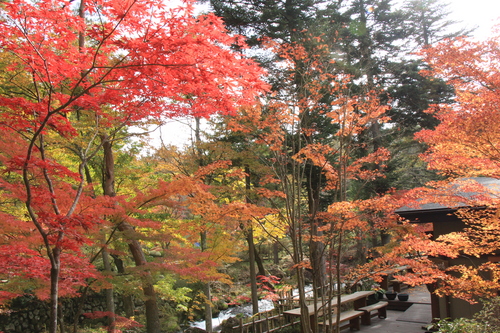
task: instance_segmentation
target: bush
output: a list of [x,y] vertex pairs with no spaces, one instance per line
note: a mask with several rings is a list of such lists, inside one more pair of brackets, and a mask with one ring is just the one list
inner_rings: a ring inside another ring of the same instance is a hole
[[441,320],[437,323],[433,325],[432,330],[437,332],[444,333],[484,333],[484,331],[479,323],[472,319],[464,318],[460,318],[453,320],[451,320],[448,318]]
[[488,333],[500,333],[500,297],[496,297],[488,300],[483,300],[483,309],[474,316],[474,318],[477,322],[482,324],[483,331],[481,332]]
[[433,325],[430,329],[437,332],[444,333],[500,333],[500,297],[495,297],[495,298],[483,300],[483,309],[475,315],[473,319],[464,318],[460,318],[453,320],[447,319],[443,319]]

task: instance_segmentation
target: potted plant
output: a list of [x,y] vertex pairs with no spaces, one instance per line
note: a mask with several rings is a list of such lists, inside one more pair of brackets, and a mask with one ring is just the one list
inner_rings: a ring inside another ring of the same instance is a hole
[[409,295],[405,293],[401,293],[397,294],[397,296],[400,301],[408,301],[409,297]]
[[397,295],[397,292],[391,291],[387,291],[385,294],[386,298],[389,300],[395,300]]
[[381,288],[378,286],[372,286],[372,290],[376,292],[375,293],[374,295],[370,295],[372,299],[376,301],[380,300],[384,298],[385,290]]

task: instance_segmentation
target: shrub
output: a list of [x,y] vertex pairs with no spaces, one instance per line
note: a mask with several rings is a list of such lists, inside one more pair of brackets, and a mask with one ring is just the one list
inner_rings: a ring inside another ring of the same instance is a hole
[[491,299],[483,300],[483,309],[474,316],[474,318],[477,322],[482,324],[483,333],[496,333],[500,332],[500,297],[495,297]]
[[482,301],[483,305],[483,309],[476,314],[475,314],[473,319],[464,318],[460,318],[453,320],[448,319],[443,319],[433,325],[431,329],[434,331],[442,333],[500,333],[500,297],[496,297],[491,299],[486,299]]
[[432,331],[443,333],[485,333],[482,329],[480,324],[475,321],[476,320],[465,318],[460,318],[453,320],[447,318],[441,320],[437,323],[433,324]]

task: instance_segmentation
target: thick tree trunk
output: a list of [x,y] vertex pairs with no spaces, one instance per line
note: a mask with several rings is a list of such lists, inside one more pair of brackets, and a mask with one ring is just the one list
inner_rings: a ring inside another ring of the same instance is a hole
[[[128,295],[124,294],[122,297],[125,315],[128,319],[135,315],[134,314],[135,308],[133,299],[132,295]],[[117,270],[118,274],[125,274],[125,269],[122,258],[121,260],[117,255],[111,255],[113,258],[115,266]]]
[[[313,280],[313,285],[318,297],[323,296],[326,283],[326,261],[324,256],[325,246],[323,242],[319,241],[311,241],[310,246],[310,254],[312,270]],[[311,235],[318,237],[322,237],[322,233],[318,232],[313,227]]]
[[279,254],[279,249],[280,245],[279,242],[275,241],[273,244],[273,262],[275,265],[279,265],[279,259],[280,261]]
[[[160,333],[161,329],[160,327],[159,312],[157,303],[157,299],[153,284],[153,279],[150,272],[146,269],[145,270],[141,277],[143,290],[146,314],[146,327],[147,333]],[[105,133],[101,138],[103,145],[105,168],[103,174],[104,176],[103,183],[104,195],[115,196],[114,177],[114,161],[112,149],[112,144],[108,137]],[[135,237],[135,230],[131,225],[124,221],[118,225],[118,230],[122,232],[126,240],[135,263],[137,267],[145,266],[147,263],[145,255],[139,242]]]
[[[150,272],[145,268],[141,278],[146,312],[146,333],[160,333],[161,331],[157,299],[153,284],[153,279]],[[123,222],[118,225],[118,230],[124,234],[136,266],[138,267],[145,266],[147,263],[144,253],[140,244],[134,237],[135,231],[131,225],[125,222]]]
[[257,265],[258,270],[257,275],[259,275],[266,276],[266,272],[262,258],[260,254],[257,250],[257,247],[254,246],[254,255],[255,261]]
[[308,208],[310,219],[309,225],[311,238],[309,246],[310,257],[312,269],[313,280],[313,284],[315,291],[320,298],[323,294],[323,291],[326,284],[326,272],[325,247],[324,243],[320,238],[324,235],[319,229],[321,222],[316,216],[320,209],[320,192],[322,177],[320,169],[313,165],[307,165],[308,170],[306,174],[307,180]]
[[210,333],[213,332],[212,318],[212,314],[211,293],[211,289],[210,284],[208,281],[204,286],[204,293],[206,298],[205,311],[205,321],[206,325],[205,330]]
[[58,304],[58,313],[59,333],[66,333],[66,329],[65,325],[63,309],[62,304]]
[[[107,311],[111,314],[108,318],[108,332],[114,332],[115,324],[115,308],[114,299],[113,288],[108,288],[110,289],[105,289],[106,301],[106,305]],[[104,266],[104,270],[109,274],[112,272],[110,260],[108,251],[103,247],[102,254],[103,262]]]
[[50,294],[51,305],[50,310],[50,318],[49,333],[57,333],[58,319],[58,298],[60,270],[60,254],[61,252],[59,248],[54,248],[52,251],[50,279],[50,287],[51,285]]

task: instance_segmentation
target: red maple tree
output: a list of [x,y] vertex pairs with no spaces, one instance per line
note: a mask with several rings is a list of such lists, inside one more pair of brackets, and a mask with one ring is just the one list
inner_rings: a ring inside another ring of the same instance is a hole
[[[3,86],[0,97],[0,127],[4,138],[0,144],[2,175],[0,182],[2,200],[10,203],[2,212],[2,256],[4,264],[0,273],[8,278],[15,276],[48,281],[50,291],[44,294],[52,300],[50,332],[57,331],[57,305],[60,294],[70,294],[74,287],[95,273],[91,266],[79,261],[81,245],[89,241],[86,234],[105,221],[101,218],[114,208],[113,199],[96,198],[85,182],[85,172],[88,161],[103,147],[97,140],[111,125],[121,127],[141,123],[151,119],[189,114],[205,117],[215,112],[232,113],[239,105],[251,103],[257,92],[266,86],[259,80],[263,72],[251,61],[232,51],[231,45],[243,46],[240,37],[227,35],[220,20],[211,14],[194,17],[192,1],[184,1],[182,6],[174,7],[148,0],[113,1],[109,0],[81,1],[78,9],[67,1],[33,1],[16,0],[1,4],[0,47],[5,70],[0,81]],[[69,146],[77,141],[80,147],[78,163],[65,159],[55,147]],[[85,119],[87,131],[78,130]],[[160,329],[148,327],[148,332],[156,332]],[[18,293],[2,294],[11,297]]]

